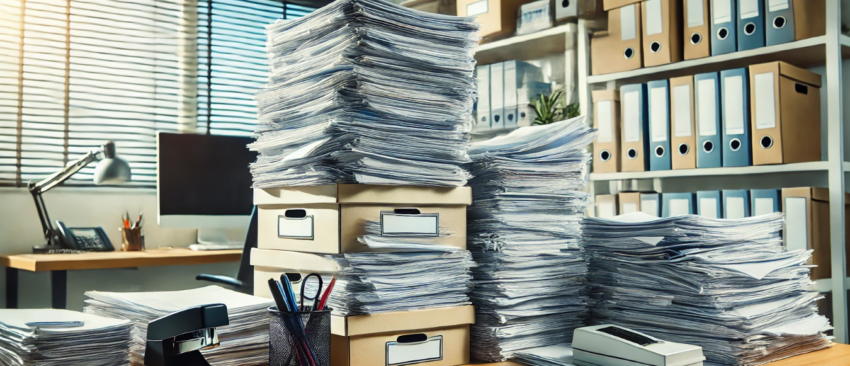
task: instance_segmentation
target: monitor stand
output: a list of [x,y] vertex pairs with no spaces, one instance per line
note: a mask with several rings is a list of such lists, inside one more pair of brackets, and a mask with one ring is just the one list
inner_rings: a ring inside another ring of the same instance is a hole
[[212,245],[229,245],[231,244],[228,239],[226,233],[226,229],[222,228],[199,228],[197,232],[197,241],[199,244]]

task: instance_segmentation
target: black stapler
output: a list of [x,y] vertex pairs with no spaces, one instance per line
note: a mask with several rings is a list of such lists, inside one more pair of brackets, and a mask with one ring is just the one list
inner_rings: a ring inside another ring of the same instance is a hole
[[152,321],[148,324],[144,362],[144,366],[210,366],[199,350],[219,347],[219,342],[216,327],[228,325],[229,321],[226,304],[208,304],[184,309]]

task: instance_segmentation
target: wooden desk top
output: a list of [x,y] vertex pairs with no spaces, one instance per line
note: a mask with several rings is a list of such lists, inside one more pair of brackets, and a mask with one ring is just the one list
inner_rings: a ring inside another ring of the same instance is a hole
[[15,268],[30,271],[79,270],[142,267],[174,265],[187,265],[232,262],[240,261],[242,249],[236,250],[195,251],[179,247],[179,249],[153,249],[145,251],[127,252],[120,251],[73,254],[28,254],[6,255],[0,256],[0,266]]

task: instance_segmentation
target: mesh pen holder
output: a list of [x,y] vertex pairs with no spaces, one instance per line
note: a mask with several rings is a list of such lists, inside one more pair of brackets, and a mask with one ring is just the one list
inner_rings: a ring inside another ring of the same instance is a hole
[[269,366],[330,366],[331,310],[327,308],[321,311],[313,312],[295,312],[306,328],[306,341],[314,357],[315,364],[307,362],[299,362],[299,357],[296,351],[296,347],[303,349],[303,343],[298,347],[299,338],[290,333],[289,329],[285,323],[284,316],[292,318],[292,312],[279,312],[276,306],[268,308],[270,321],[269,346]]

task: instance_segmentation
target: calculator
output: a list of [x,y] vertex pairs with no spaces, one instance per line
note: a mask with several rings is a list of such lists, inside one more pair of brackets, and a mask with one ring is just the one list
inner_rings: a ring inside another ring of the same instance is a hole
[[97,251],[102,252],[115,250],[111,243],[104,230],[100,227],[69,228],[62,222],[57,220],[56,222],[63,239],[66,248],[69,249],[83,251]]

